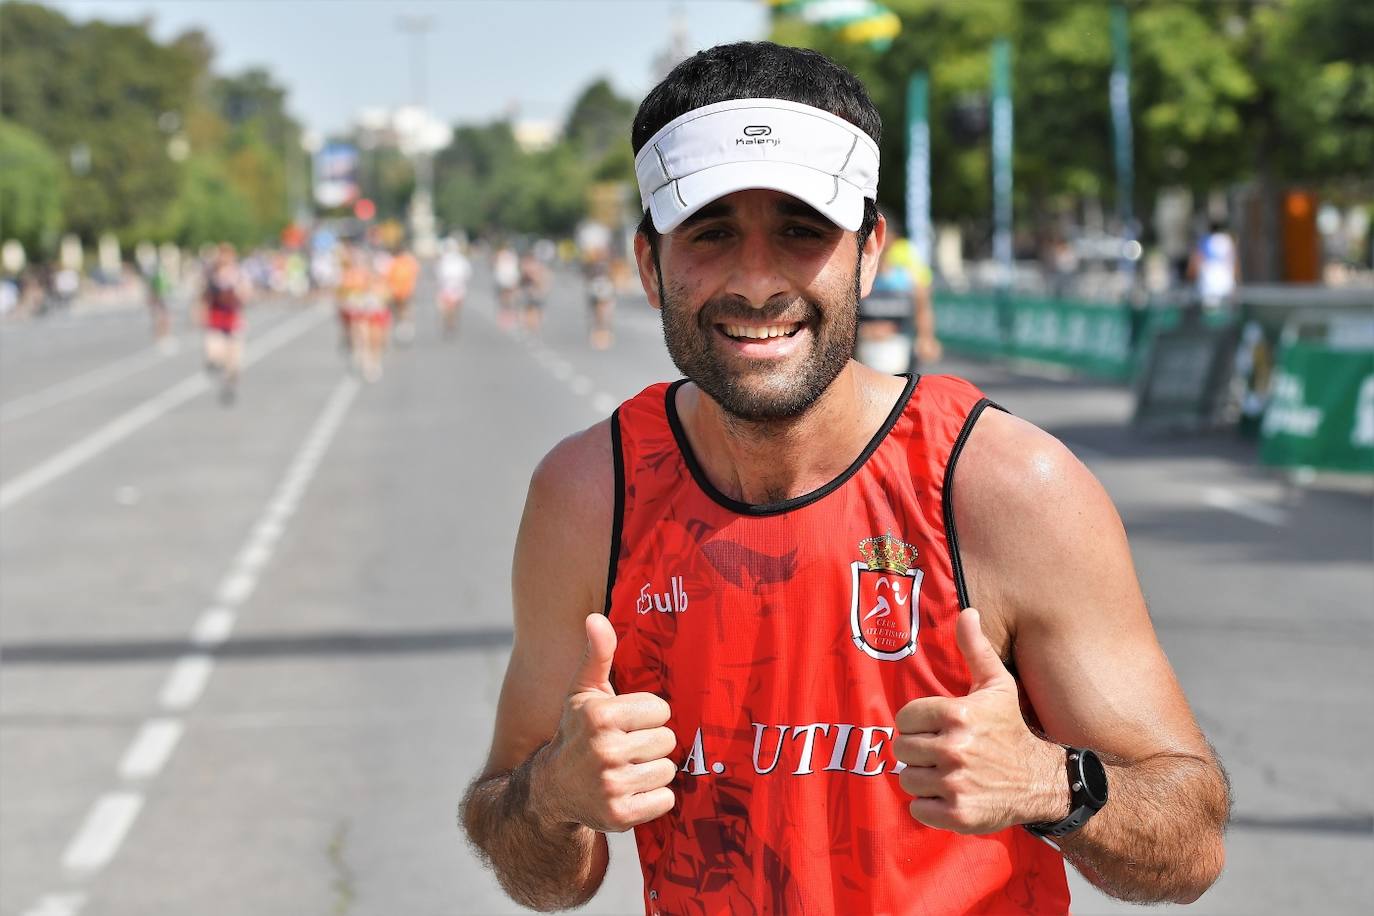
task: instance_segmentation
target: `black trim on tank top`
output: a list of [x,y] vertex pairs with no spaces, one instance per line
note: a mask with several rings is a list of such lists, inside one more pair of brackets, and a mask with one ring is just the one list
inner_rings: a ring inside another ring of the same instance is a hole
[[1006,412],[1004,408],[987,398],[981,398],[971,409],[951,450],[943,482],[942,509],[950,558],[960,610],[971,606],[962,563],[959,552],[952,500],[954,474],[956,463],[978,418],[987,406]]
[[603,614],[608,617],[611,611],[612,593],[616,580],[622,535],[625,495],[625,472],[619,416],[620,411],[618,407],[610,416],[610,427],[613,456],[614,485],[613,520],[610,542],[610,551]]
[[751,504],[736,500],[720,492],[710,481],[698,461],[690,445],[675,405],[676,392],[689,380],[682,379],[670,385],[665,394],[666,413],[671,430],[686,464],[695,482],[710,499],[727,509],[747,516],[767,516],[799,509],[820,499],[837,489],[857,473],[882,443],[905,410],[919,380],[919,374],[904,374],[900,376],[908,379],[905,388],[882,425],[853,463],[834,479],[815,490],[794,498],[773,503]]

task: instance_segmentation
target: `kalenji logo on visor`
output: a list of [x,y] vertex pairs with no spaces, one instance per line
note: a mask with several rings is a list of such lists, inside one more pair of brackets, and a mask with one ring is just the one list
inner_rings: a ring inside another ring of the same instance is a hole
[[750,125],[744,127],[742,131],[745,137],[736,139],[736,145],[760,145],[779,146],[781,141],[775,138],[771,138],[772,130],[771,126],[765,125]]

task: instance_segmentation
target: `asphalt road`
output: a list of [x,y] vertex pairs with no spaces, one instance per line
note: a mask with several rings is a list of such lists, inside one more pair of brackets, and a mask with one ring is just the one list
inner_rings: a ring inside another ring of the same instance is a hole
[[[195,914],[427,914],[517,912],[467,850],[455,825],[456,802],[483,759],[511,636],[508,563],[529,472],[548,448],[653,381],[674,377],[652,312],[641,302],[622,302],[616,349],[601,354],[586,347],[581,282],[562,281],[539,340],[498,329],[483,273],[456,342],[441,342],[425,302],[416,343],[390,352],[382,381],[363,386],[344,370],[331,313],[304,303],[266,302],[249,312],[248,366],[237,406],[222,408],[200,369],[195,337],[182,319],[178,354],[157,354],[136,310],[0,327],[0,913],[4,916]],[[1193,913],[1358,913],[1374,898],[1374,729],[1374,506],[1366,493],[1289,487],[1253,465],[1252,450],[1222,438],[1140,440],[1124,428],[1130,397],[1121,391],[952,361],[935,369],[969,375],[1005,405],[1062,436],[1102,479],[1122,510],[1161,639],[1234,784],[1236,803],[1226,874]],[[639,913],[638,872],[631,843],[620,837],[608,881],[586,913]],[[1134,910],[1106,900],[1074,877],[1077,914]]]

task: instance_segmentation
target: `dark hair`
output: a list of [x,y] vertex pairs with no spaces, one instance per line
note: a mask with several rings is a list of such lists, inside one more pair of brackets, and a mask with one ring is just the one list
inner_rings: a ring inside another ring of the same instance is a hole
[[[719,102],[745,98],[776,98],[800,103],[824,110],[853,124],[880,144],[882,121],[863,84],[850,71],[815,51],[783,46],[769,42],[742,42],[720,45],[699,52],[677,65],[642,101],[632,125],[632,146],[636,154],[660,128],[689,111]],[[876,202],[865,198],[863,219],[857,234],[861,249],[879,218]],[[637,230],[645,235],[657,259],[658,235],[647,209]]]

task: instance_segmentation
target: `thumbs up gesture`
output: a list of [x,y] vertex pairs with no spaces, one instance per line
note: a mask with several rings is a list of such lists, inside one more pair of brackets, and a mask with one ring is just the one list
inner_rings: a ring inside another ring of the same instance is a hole
[[978,611],[969,607],[958,616],[956,642],[972,676],[969,693],[963,697],[925,697],[909,702],[897,712],[894,753],[905,766],[899,776],[899,785],[914,798],[909,807],[914,818],[928,826],[966,834],[989,834],[1013,825],[1058,820],[1068,814],[1069,799],[1062,748],[1033,735],[1021,715],[1017,685],[983,632]]
[[676,748],[676,736],[666,725],[671,712],[665,700],[648,692],[617,696],[608,680],[617,642],[613,625],[601,614],[591,614],[586,620],[587,648],[580,668],[571,682],[557,732],[545,750],[544,771],[548,802],[559,821],[580,824],[602,832],[621,832],[662,815],[674,807],[675,797],[669,785],[677,773],[677,765],[666,757]]

